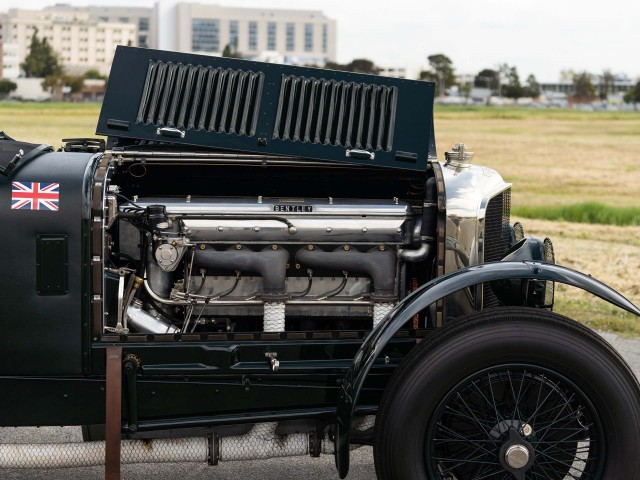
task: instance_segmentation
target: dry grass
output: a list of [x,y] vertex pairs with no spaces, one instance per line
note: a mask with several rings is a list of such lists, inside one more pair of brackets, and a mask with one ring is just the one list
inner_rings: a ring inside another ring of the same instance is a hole
[[533,206],[583,203],[595,201],[613,206],[640,207],[640,114],[629,112],[613,114],[606,112],[525,111],[513,110],[480,112],[437,110],[435,119],[436,135],[440,154],[456,142],[463,142],[476,152],[475,161],[499,171],[507,181],[514,183],[513,204]]
[[96,104],[48,103],[0,103],[0,130],[13,138],[34,143],[47,143],[55,147],[60,146],[62,138],[86,137],[95,137],[95,132],[100,106]]
[[[525,228],[525,234],[541,237],[548,236],[553,240],[557,263],[590,275],[619,291],[635,304],[640,306],[640,227],[625,227],[582,224],[524,219],[516,219],[521,221]],[[556,311],[599,329],[613,331],[626,334],[640,335],[640,319],[577,289],[565,286],[558,286],[555,307]]]

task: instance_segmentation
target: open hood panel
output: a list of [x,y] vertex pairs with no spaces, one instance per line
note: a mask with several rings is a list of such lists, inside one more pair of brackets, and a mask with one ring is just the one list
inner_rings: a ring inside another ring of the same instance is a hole
[[335,71],[120,46],[116,52],[96,132],[114,138],[132,139],[228,150],[424,171],[429,155],[436,155],[432,124],[434,89],[433,83]]

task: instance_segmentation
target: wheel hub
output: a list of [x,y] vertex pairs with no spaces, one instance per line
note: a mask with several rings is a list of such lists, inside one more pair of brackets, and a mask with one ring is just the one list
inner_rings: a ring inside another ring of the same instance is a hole
[[505,442],[500,449],[499,460],[505,470],[513,475],[516,480],[524,480],[526,471],[533,465],[535,458],[535,451],[532,445],[526,441],[516,428],[511,427],[508,432],[508,436]]
[[530,456],[528,450],[525,446],[520,444],[510,446],[506,451],[505,456],[505,463],[510,467],[515,469],[519,469],[525,467],[529,461]]

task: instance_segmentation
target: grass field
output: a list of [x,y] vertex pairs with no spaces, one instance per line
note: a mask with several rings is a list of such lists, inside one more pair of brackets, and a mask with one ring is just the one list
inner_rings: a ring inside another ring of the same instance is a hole
[[[455,143],[463,142],[476,153],[474,161],[499,171],[506,180],[513,183],[512,212],[522,218],[526,233],[542,237],[549,236],[554,240],[558,262],[590,274],[619,290],[637,305],[640,301],[640,112],[584,112],[561,110],[531,110],[523,108],[447,108],[436,108],[435,126],[439,157]],[[94,136],[99,106],[90,104],[0,104],[0,129],[15,138],[58,146],[62,138]],[[556,310],[596,327],[620,332],[640,335],[640,322],[599,300],[567,288],[559,288]],[[570,223],[562,220],[581,220],[589,223]]]
[[591,202],[598,202],[613,207],[640,207],[640,114],[635,112],[586,112],[558,110],[500,109],[498,108],[474,110],[442,109],[436,110],[435,125],[439,152],[442,152],[456,142],[464,142],[476,153],[475,162],[495,168],[507,181],[515,183],[513,205],[530,207],[585,204]]

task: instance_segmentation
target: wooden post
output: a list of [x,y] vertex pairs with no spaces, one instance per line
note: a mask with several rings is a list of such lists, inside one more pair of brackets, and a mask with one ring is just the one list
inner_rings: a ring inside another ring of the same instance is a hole
[[120,456],[121,452],[122,390],[122,346],[111,345],[106,348],[106,408],[105,431],[105,480],[121,480],[121,460]]

